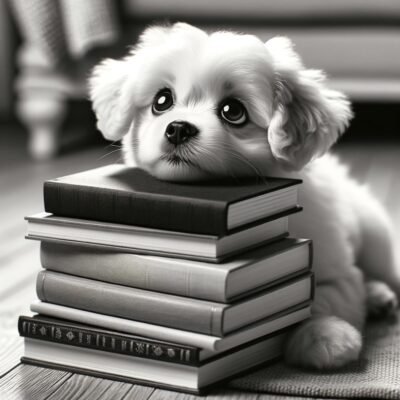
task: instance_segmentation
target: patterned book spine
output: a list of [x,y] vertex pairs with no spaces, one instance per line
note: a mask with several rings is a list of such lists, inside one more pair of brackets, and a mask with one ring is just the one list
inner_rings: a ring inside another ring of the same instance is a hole
[[128,336],[119,335],[111,333],[66,325],[54,322],[44,321],[39,319],[20,316],[18,324],[19,334],[22,336],[36,339],[92,349],[150,359],[188,365],[197,365],[199,361],[198,349],[189,347],[175,345]]

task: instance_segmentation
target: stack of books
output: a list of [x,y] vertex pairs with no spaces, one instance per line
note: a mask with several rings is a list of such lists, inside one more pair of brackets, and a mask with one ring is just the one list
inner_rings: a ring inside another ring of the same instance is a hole
[[284,340],[294,325],[309,317],[313,291],[313,276],[311,270],[312,249],[310,240],[288,238],[288,216],[301,210],[297,203],[298,180],[269,178],[247,181],[219,181],[189,185],[159,181],[141,170],[116,164],[44,182],[45,213],[27,217],[28,225],[27,238],[41,240],[41,261],[43,268],[37,279],[37,295],[40,301],[31,305],[31,311],[38,313],[34,317],[20,316],[19,331],[25,338],[24,362],[93,375],[197,393],[213,384],[280,356]]

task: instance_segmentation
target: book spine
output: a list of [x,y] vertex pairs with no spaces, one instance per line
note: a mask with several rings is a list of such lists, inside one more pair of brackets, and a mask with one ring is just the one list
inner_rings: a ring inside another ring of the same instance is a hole
[[314,247],[313,242],[311,239],[309,242],[309,269],[311,270],[313,267]]
[[191,233],[215,235],[224,235],[227,231],[226,221],[227,217],[227,204],[220,202],[179,198],[171,196],[154,196],[95,187],[91,187],[61,183],[56,181],[47,181],[44,185],[44,203],[46,212],[61,216],[86,219],[140,226],[144,227]]
[[214,269],[209,265],[205,268],[190,268],[190,261],[187,266],[184,261],[178,262],[174,259],[158,257],[146,257],[133,254],[114,252],[87,247],[48,242],[42,242],[40,254],[42,266],[46,269],[54,271],[142,289],[172,294],[180,296],[195,298],[217,302],[226,302],[226,283],[227,273],[216,265]]
[[163,326],[216,336],[222,336],[223,312],[226,305],[218,303],[165,294],[92,280],[45,270],[38,273],[36,286],[38,298],[43,301],[79,309]]
[[199,354],[198,349],[184,347],[153,341],[149,341],[116,334],[60,324],[55,322],[44,321],[39,319],[21,316],[18,322],[18,328],[20,336],[86,348],[120,354],[129,355],[137,357],[188,365],[199,365]]

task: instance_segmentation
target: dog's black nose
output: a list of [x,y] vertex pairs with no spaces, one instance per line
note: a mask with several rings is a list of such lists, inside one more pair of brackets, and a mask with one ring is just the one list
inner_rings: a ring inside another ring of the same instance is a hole
[[175,145],[178,145],[184,142],[197,135],[199,131],[197,127],[185,121],[177,120],[172,122],[167,126],[165,134],[166,137],[169,142]]

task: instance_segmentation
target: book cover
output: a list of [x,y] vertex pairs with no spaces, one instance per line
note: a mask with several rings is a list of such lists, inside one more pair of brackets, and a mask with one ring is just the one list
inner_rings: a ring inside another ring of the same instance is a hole
[[34,240],[56,241],[68,244],[79,244],[89,246],[107,247],[111,250],[168,257],[200,260],[217,263],[243,252],[280,239],[288,236],[288,218],[286,214],[264,222],[243,228],[222,237],[198,234],[171,231],[89,220],[56,216],[48,213],[41,213],[24,218],[28,221],[26,238]]
[[165,342],[152,340],[147,338],[119,333],[91,326],[74,323],[69,321],[40,316],[29,317],[25,316],[20,316],[18,322],[18,328],[20,336],[86,348],[114,353],[123,354],[132,356],[188,365],[197,365],[199,362],[199,349],[192,347]]
[[181,391],[197,393],[216,383],[236,375],[253,367],[275,360],[281,356],[283,346],[290,330],[285,329],[238,347],[209,360],[205,360],[197,366],[184,365],[175,363],[166,363],[155,360],[132,357],[122,354],[107,354],[101,351],[79,348],[59,343],[42,341],[32,338],[25,338],[25,346],[24,355],[21,359],[22,362],[49,368],[58,369],[105,378]]
[[63,244],[45,241],[41,242],[41,261],[43,268],[54,271],[136,288],[219,302],[228,302],[255,291],[265,289],[267,285],[278,284],[279,280],[288,279],[304,272],[311,268],[311,240],[287,238],[239,255],[220,264],[214,264],[203,262],[165,257],[149,256],[113,251],[85,246]]
[[[264,203],[267,208],[261,215],[252,215],[252,222],[289,209],[296,209],[298,204],[285,203],[278,193],[302,182],[294,179],[274,178],[256,178],[244,180],[228,180],[191,184],[172,183],[158,180],[141,169],[128,167],[121,164],[115,164],[47,181],[44,185],[44,195],[45,211],[61,216],[94,220],[200,234],[225,235],[228,231],[228,210],[230,206],[261,195],[276,194],[270,202],[275,204],[272,210]],[[251,211],[259,208],[248,206]],[[237,217],[243,213],[239,211]]]
[[115,330],[129,334],[152,338],[156,340],[167,341],[173,343],[178,343],[202,349],[201,352],[216,353],[228,350],[232,348],[300,322],[311,317],[311,300],[301,303],[277,313],[237,331],[221,337],[208,335],[147,323],[117,317],[44,302],[41,301],[30,304],[30,310],[41,315],[49,316],[54,318],[72,321],[83,324],[88,324],[99,327],[106,330]]
[[42,271],[38,274],[37,283],[37,295],[40,300],[47,302],[118,317],[211,335],[221,336],[295,305],[310,299],[313,291],[312,274],[307,274],[276,286],[234,303],[226,304],[188,298],[107,283],[50,271]]

